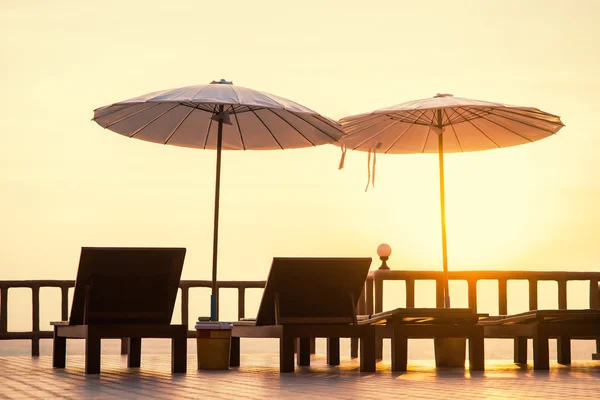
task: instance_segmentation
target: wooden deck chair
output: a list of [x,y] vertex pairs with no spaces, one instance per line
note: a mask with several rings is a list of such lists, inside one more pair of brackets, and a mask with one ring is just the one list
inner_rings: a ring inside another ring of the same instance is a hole
[[535,310],[518,314],[484,319],[478,323],[484,327],[485,338],[514,338],[514,363],[519,364],[527,364],[527,339],[533,339],[533,361],[535,370],[549,370],[549,338],[557,338],[557,360],[559,364],[567,365],[571,364],[571,339],[585,339],[596,340],[600,335],[600,310],[590,309],[581,310]]
[[297,338],[299,343],[297,362],[300,366],[310,366],[310,339],[320,337],[328,339],[328,365],[339,365],[339,338],[352,337],[361,338],[360,370],[371,372],[375,370],[375,347],[374,329],[370,326],[361,326],[357,324],[356,308],[372,259],[368,258],[274,258],[263,294],[256,321],[245,321],[234,323],[232,335],[231,366],[239,366],[240,352],[240,338],[278,338],[280,342],[280,372],[294,372],[294,343]]
[[64,368],[66,361],[66,338],[85,339],[85,374],[100,374],[101,338],[129,338],[128,355],[128,367],[139,367],[141,359],[141,338],[172,338],[172,372],[186,372],[187,325],[170,325],[186,251],[184,248],[89,248],[82,248],[69,321],[54,322],[53,359],[53,368]]

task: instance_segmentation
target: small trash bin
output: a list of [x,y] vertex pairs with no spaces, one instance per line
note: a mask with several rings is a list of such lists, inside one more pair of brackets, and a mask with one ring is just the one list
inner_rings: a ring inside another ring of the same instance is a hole
[[195,326],[197,337],[197,347],[198,369],[225,370],[229,370],[231,339],[232,323],[224,322],[206,321],[198,321]]

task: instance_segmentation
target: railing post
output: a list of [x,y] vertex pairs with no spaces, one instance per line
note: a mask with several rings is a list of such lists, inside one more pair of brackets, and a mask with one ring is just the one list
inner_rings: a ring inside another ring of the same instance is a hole
[[374,313],[374,286],[373,279],[367,279],[366,282],[366,312],[369,316],[370,315]]
[[595,279],[590,279],[590,309],[600,309],[600,287],[599,289],[598,284],[599,282],[597,278]]
[[507,280],[505,279],[499,279],[498,282],[499,305],[499,315],[506,315],[508,314],[507,307]]
[[245,287],[239,287],[238,290],[238,320],[242,320],[245,316]]
[[7,333],[7,323],[8,319],[7,317],[8,309],[7,305],[8,301],[8,287],[0,288],[0,333]]
[[415,280],[413,279],[407,279],[405,280],[406,290],[406,308],[414,308],[415,306]]
[[537,294],[538,290],[537,279],[529,279],[529,309],[530,311],[537,310],[538,305]]
[[32,330],[34,334],[32,338],[32,347],[31,351],[33,356],[39,356],[40,340],[39,335],[35,335],[35,333],[39,333],[40,329],[40,306],[39,302],[40,290],[40,286],[36,285],[32,285],[31,290],[32,288]]
[[558,308],[561,310],[566,310],[567,308],[567,281],[565,280],[559,280],[557,281],[558,285]]
[[471,310],[473,310],[473,312],[477,312],[477,286],[478,280],[476,279],[470,279],[467,281],[468,285],[468,305]]

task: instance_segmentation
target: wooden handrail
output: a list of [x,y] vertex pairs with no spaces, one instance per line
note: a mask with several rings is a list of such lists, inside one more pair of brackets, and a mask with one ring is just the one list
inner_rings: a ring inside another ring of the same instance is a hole
[[[0,340],[28,339],[32,341],[31,356],[39,356],[39,339],[53,338],[53,331],[40,331],[40,288],[61,288],[61,320],[68,320],[68,290],[74,287],[76,281],[70,280],[7,280],[0,282]],[[32,330],[25,332],[16,332],[8,331],[8,291],[15,288],[29,288],[32,292]],[[245,314],[245,289],[261,289],[265,287],[266,281],[218,281],[216,289],[238,289],[238,317],[243,318]],[[189,319],[189,289],[194,288],[211,288],[212,281],[208,280],[181,280],[179,286],[181,293],[181,312],[182,322],[187,323]],[[121,354],[127,354],[127,341],[122,340],[121,347]],[[195,337],[195,330],[188,330],[188,337]],[[217,305],[219,296],[217,290]]]

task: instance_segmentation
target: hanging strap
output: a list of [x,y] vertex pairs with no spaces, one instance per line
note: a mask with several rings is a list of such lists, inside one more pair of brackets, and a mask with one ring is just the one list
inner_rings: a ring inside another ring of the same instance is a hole
[[[366,193],[370,183],[372,187],[375,187],[375,182],[376,162],[376,158],[377,150],[381,148],[383,142],[378,142],[375,147],[370,148],[368,151],[368,179],[365,191]],[[371,167],[371,154],[373,154],[373,161]]]
[[342,153],[338,169],[340,170],[344,168],[344,165],[347,148],[346,147],[344,143],[343,145],[342,143],[341,148]]

